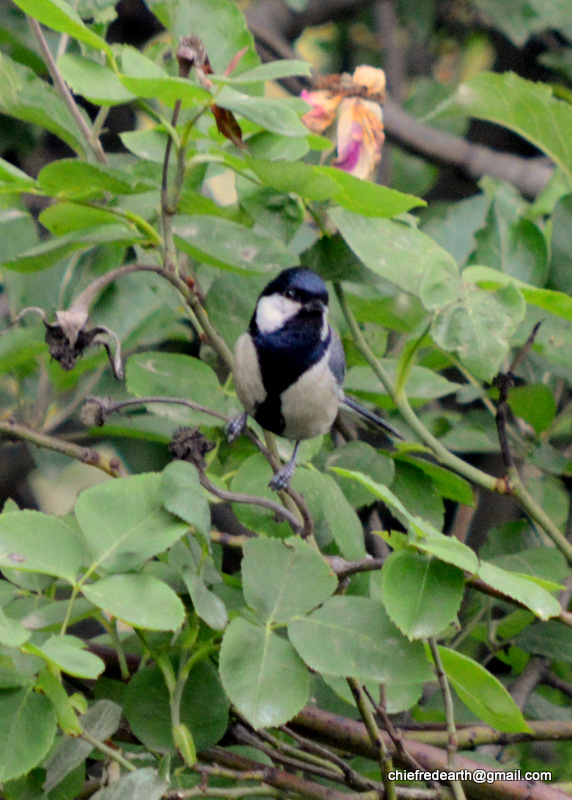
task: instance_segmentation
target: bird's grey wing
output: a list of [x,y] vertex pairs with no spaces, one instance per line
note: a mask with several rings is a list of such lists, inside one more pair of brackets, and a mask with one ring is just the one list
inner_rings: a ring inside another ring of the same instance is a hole
[[346,369],[345,356],[340,338],[336,331],[331,328],[331,338],[329,358],[329,366],[331,371],[334,375],[339,386],[343,384]]

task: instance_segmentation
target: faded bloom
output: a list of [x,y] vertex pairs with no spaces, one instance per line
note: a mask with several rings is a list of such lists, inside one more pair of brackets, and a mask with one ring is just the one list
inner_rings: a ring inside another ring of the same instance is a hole
[[381,104],[385,97],[385,74],[383,70],[367,66],[359,66],[352,75],[327,76],[321,80],[318,88],[312,92],[303,91],[301,95],[313,108],[301,119],[313,133],[322,133],[337,120],[336,136],[337,158],[333,161],[333,165],[362,179],[372,179],[381,158],[381,150],[384,139]]

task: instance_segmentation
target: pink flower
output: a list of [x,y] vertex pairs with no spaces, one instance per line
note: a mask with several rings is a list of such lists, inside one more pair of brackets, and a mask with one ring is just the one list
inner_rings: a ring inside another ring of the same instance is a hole
[[302,117],[303,122],[314,133],[324,133],[337,120],[336,134],[337,156],[332,163],[336,167],[363,179],[372,180],[381,158],[381,150],[384,139],[381,104],[385,96],[385,75],[383,70],[367,66],[359,66],[352,75],[328,76],[322,80],[323,87],[311,92],[303,91],[301,97],[312,106],[312,110]]

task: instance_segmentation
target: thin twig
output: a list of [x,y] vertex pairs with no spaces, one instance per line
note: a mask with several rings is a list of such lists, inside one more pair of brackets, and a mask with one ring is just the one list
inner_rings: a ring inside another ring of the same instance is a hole
[[72,443],[34,430],[12,420],[0,421],[0,434],[5,434],[6,438],[12,438],[24,440],[43,448],[58,452],[84,463],[98,468],[112,477],[120,477],[126,474],[122,467],[118,458],[114,457],[109,459],[91,448],[77,445]]
[[27,16],[28,22],[38,42],[45,63],[52,80],[88,145],[99,162],[107,165],[108,161],[99,139],[93,137],[93,133],[83,116],[60,72],[49,48],[39,22],[31,17]]
[[371,742],[377,754],[386,795],[386,800],[396,800],[395,782],[389,776],[393,768],[392,759],[389,751],[382,737],[379,730],[360,683],[355,678],[347,677],[347,681],[366,729]]
[[[447,752],[447,766],[450,771],[455,771],[456,767],[456,756],[458,748],[457,732],[455,727],[454,708],[452,696],[446,674],[443,667],[435,637],[429,637],[428,641],[435,667],[437,679],[442,693],[444,703],[447,726],[448,739]],[[461,783],[457,778],[450,781],[456,800],[466,800],[464,791]]]
[[84,730],[80,735],[80,737],[89,743],[96,749],[121,766],[129,772],[135,772],[138,768],[124,758],[118,750],[102,742],[93,736],[89,732]]

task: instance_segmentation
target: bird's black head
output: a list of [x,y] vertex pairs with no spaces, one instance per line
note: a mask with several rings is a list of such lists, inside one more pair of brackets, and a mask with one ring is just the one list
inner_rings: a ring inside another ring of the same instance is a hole
[[267,285],[261,294],[261,297],[277,294],[300,303],[304,305],[313,300],[321,301],[324,306],[328,306],[328,292],[325,284],[321,277],[311,270],[303,267],[294,267],[282,271],[278,276]]

